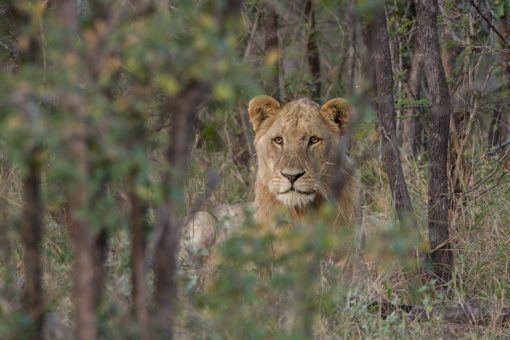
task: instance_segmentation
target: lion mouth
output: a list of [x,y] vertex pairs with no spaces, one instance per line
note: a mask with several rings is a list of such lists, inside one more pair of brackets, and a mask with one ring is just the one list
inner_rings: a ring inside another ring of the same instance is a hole
[[291,187],[291,188],[283,192],[280,192],[277,194],[281,195],[286,194],[290,192],[295,192],[299,194],[306,195],[311,195],[315,194],[315,190],[307,191],[302,191],[298,189]]
[[316,192],[314,191],[305,191],[293,188],[287,190],[282,192],[277,195],[277,199],[281,202],[288,207],[298,207],[303,208],[312,203],[314,199]]

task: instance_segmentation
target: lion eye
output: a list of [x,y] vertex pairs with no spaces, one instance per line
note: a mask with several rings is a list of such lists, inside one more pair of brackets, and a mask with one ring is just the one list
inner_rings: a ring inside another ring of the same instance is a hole
[[283,143],[283,138],[279,136],[277,138],[276,136],[273,140],[274,143],[280,145],[284,144]]
[[318,143],[321,139],[319,137],[313,136],[311,137],[310,138],[309,143],[310,145]]

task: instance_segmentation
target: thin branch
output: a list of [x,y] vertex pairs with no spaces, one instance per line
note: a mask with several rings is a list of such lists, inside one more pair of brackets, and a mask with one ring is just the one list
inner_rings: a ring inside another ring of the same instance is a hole
[[257,14],[253,23],[252,26],[248,42],[245,50],[243,56],[242,61],[245,62],[250,54],[252,46],[255,36],[258,26],[259,18],[260,20],[261,12],[257,10]]
[[[505,164],[505,161],[510,152],[510,149],[506,149],[508,150],[502,155],[499,157],[498,162],[494,168],[490,173],[490,174],[480,181],[472,188],[464,193],[464,195],[466,195],[477,190],[495,175],[500,168],[501,165]],[[510,145],[510,139],[508,142]]]
[[488,156],[492,156],[496,155],[497,152],[502,149],[509,145],[510,145],[510,139],[506,141],[493,149],[489,151],[484,155]]
[[498,36],[504,43],[505,45],[510,47],[510,45],[504,37],[494,26],[487,17],[485,17],[480,9],[475,3],[473,0],[470,1],[471,4],[476,10],[479,14],[486,22],[489,26]]
[[479,194],[474,197],[476,199],[480,198],[482,196],[486,193],[494,189],[500,185],[503,178],[510,173],[509,171],[503,171],[496,181],[497,182],[493,185],[487,188]]

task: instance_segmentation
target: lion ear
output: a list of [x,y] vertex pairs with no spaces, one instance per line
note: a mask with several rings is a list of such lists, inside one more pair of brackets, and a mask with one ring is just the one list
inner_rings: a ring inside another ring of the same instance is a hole
[[332,122],[339,127],[342,134],[345,129],[354,110],[353,106],[344,98],[335,98],[326,102],[321,108],[321,112],[324,117]]
[[269,117],[274,116],[277,112],[280,107],[280,103],[272,97],[264,95],[260,95],[255,97],[249,102],[248,109],[250,120],[252,124],[255,131],[256,132],[264,121]]

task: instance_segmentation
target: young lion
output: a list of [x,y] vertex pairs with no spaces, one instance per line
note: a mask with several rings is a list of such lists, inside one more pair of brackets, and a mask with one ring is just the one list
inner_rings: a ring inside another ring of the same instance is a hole
[[[308,99],[299,99],[282,106],[274,98],[261,95],[250,100],[248,111],[255,134],[255,144],[257,155],[257,172],[255,184],[255,201],[253,205],[255,222],[266,227],[272,225],[276,213],[286,210],[293,219],[299,219],[306,212],[316,209],[328,200],[336,200],[337,216],[334,227],[342,227],[360,216],[359,205],[359,184],[357,170],[346,152],[342,138],[346,132],[347,124],[353,112],[353,108],[345,99],[337,98],[329,100],[322,107]],[[218,206],[212,213],[200,212],[190,218],[185,229],[185,238],[195,247],[208,248],[225,240],[231,232],[243,225],[245,206],[240,204]],[[231,218],[224,229],[220,232],[216,228],[217,219]]]

